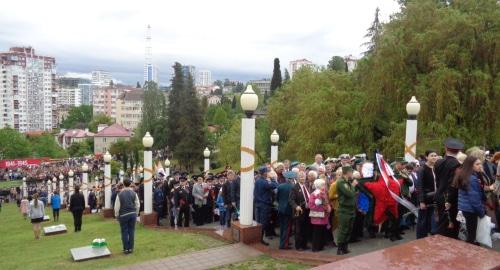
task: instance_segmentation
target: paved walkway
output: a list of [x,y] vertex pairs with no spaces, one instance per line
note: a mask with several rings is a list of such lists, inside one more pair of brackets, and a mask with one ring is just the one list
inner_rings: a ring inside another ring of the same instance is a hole
[[169,270],[200,270],[209,269],[225,265],[248,260],[263,254],[261,252],[243,244],[233,244],[220,247],[202,250],[196,252],[169,257],[164,259],[154,260],[132,265],[116,268],[119,270],[158,270],[162,269]]

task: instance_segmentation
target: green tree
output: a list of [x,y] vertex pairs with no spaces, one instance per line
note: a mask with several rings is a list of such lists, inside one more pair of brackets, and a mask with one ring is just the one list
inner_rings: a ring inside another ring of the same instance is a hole
[[213,117],[213,123],[217,125],[224,126],[226,126],[228,121],[228,116],[226,112],[221,106],[217,106],[217,109]]
[[244,84],[240,82],[238,82],[233,89],[232,89],[234,93],[240,93],[244,91]]
[[276,89],[282,86],[282,77],[281,73],[280,64],[279,58],[275,58],[274,61],[273,75],[272,76],[270,89],[271,93],[269,94],[273,95]]
[[12,159],[30,157],[32,152],[31,153],[31,148],[29,142],[24,135],[20,133],[14,129],[8,127],[6,128],[0,129],[0,159]]
[[61,126],[63,128],[70,129],[75,128],[79,129],[83,129],[87,127],[91,121],[93,116],[93,109],[91,105],[82,105],[80,106],[71,108],[69,112],[67,117],[62,121]]
[[90,145],[89,140],[84,140],[86,141],[76,142],[72,143],[67,149],[67,151],[70,157],[81,157],[92,154],[93,152],[93,146]]
[[119,140],[111,145],[109,152],[119,160],[122,162],[122,166],[124,171],[127,171],[127,168],[129,157],[132,151],[131,146],[129,142],[124,140]]
[[63,158],[68,156],[67,152],[62,148],[58,145],[54,138],[51,134],[44,134],[37,137],[29,138],[28,140],[30,143],[32,150],[32,156],[35,157]]
[[284,79],[283,84],[284,84],[290,81],[290,75],[288,69],[285,68]]
[[103,124],[110,125],[114,123],[113,119],[108,116],[104,114],[97,114],[96,116],[95,114],[91,122],[90,120],[89,127],[89,131],[96,133],[98,125]]
[[189,170],[193,169],[196,162],[202,159],[202,152],[206,144],[203,113],[199,99],[197,98],[193,83],[193,79],[190,74],[185,79],[182,71],[182,67],[180,63],[175,63],[174,68],[174,76],[172,80],[172,90],[169,99],[168,122],[168,133],[169,137],[168,142],[180,164]]
[[375,49],[377,43],[382,32],[382,25],[379,19],[379,14],[380,10],[377,6],[375,13],[374,20],[371,25],[369,29],[368,27],[368,32],[365,36],[365,38],[369,38],[369,41],[363,44],[363,45],[367,47],[367,51],[364,52],[365,55],[372,53]]
[[142,115],[142,121],[139,130],[141,137],[145,135],[145,133],[149,131],[155,142],[153,146],[154,149],[162,149],[166,147],[167,143],[167,111],[166,100],[163,92],[160,91],[156,83],[151,81],[147,81],[144,86],[144,97]]
[[139,81],[138,80],[136,84],[136,88],[139,88],[137,89],[141,88],[141,83],[140,85]]
[[346,64],[343,57],[339,56],[333,56],[329,61],[327,67],[330,69],[337,71],[342,71],[340,72],[346,71]]

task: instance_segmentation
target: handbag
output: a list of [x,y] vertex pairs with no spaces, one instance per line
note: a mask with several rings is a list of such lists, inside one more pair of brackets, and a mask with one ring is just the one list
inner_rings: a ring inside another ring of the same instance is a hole
[[325,212],[323,211],[315,211],[311,210],[309,213],[309,217],[314,218],[324,218],[325,216]]

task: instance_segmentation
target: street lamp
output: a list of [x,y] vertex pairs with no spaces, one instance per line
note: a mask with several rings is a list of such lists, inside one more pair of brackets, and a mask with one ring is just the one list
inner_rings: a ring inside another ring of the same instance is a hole
[[59,190],[61,201],[63,205],[67,205],[65,203],[65,199],[64,182],[64,177],[62,173],[60,173],[59,176]]
[[125,174],[123,170],[121,168],[119,172],[120,182],[124,183],[123,182],[124,178],[124,174]]
[[23,197],[27,197],[28,195],[27,188],[26,177],[23,177],[22,180],[22,195]]
[[104,189],[105,205],[103,213],[104,217],[113,217],[111,202],[111,166],[110,164],[112,157],[108,150],[103,157],[105,163],[104,176]]
[[270,136],[271,144],[272,142],[271,149],[271,166],[274,166],[275,164],[278,160],[278,149],[279,135],[275,129]]
[[205,174],[209,172],[210,168],[210,164],[209,159],[211,153],[209,149],[208,148],[207,146],[203,152],[204,158],[205,158],[204,161],[204,172]]
[[74,174],[73,170],[70,169],[69,173],[68,171],[68,176],[69,192],[69,193],[70,198],[71,196],[74,192],[74,183],[73,178]]
[[406,109],[408,116],[406,123],[405,149],[405,159],[408,163],[416,160],[416,156],[417,134],[417,116],[420,111],[420,104],[413,95],[411,99],[406,105]]
[[148,220],[143,223],[147,224],[149,220],[149,216],[153,214],[152,205],[152,164],[152,151],[151,147],[152,147],[154,143],[154,138],[147,131],[142,140],[144,148],[145,148],[144,153],[144,180],[143,184],[144,190],[144,214]]
[[168,158],[167,158],[164,163],[165,165],[165,174],[166,176],[165,175],[166,179],[170,174],[170,167],[171,163]]
[[82,188],[85,201],[85,208],[87,212],[88,206],[88,170],[89,168],[86,162],[82,166]]
[[51,204],[52,192],[52,181],[49,179],[46,183],[47,187],[48,197],[48,203]]
[[241,166],[240,173],[241,171],[240,198],[240,224],[243,225],[249,226],[253,225],[253,210],[254,176],[255,154],[255,120],[252,116],[258,105],[258,97],[253,90],[251,85],[248,85],[247,88],[240,98],[241,106],[247,117],[242,119],[241,146]]

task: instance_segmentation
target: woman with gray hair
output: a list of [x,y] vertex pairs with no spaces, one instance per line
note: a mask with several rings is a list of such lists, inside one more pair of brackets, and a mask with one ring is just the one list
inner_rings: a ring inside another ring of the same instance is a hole
[[317,252],[323,250],[325,243],[329,214],[331,211],[331,207],[329,203],[328,196],[326,190],[326,184],[325,180],[321,179],[316,179],[314,183],[315,190],[310,195],[308,204],[310,211],[309,215],[311,219],[312,229],[312,251]]

